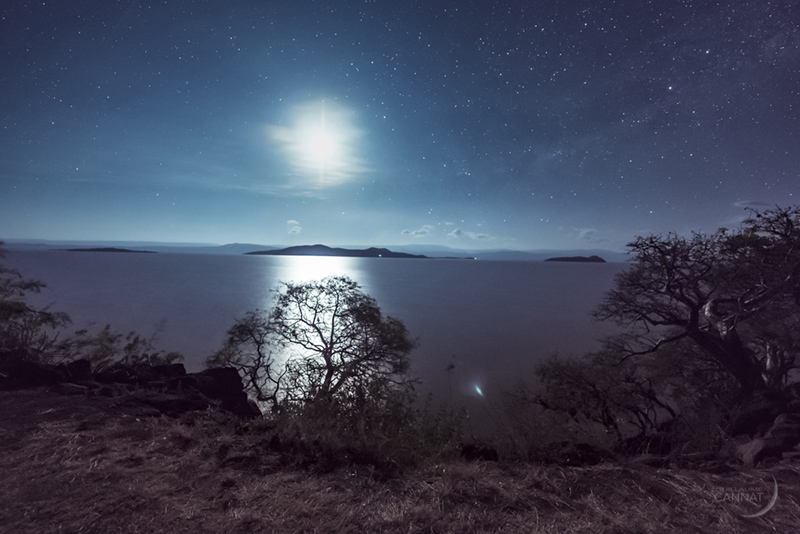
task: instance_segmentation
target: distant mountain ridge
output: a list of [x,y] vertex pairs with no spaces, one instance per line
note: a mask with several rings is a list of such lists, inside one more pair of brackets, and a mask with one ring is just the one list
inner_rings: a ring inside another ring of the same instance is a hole
[[389,258],[428,259],[428,256],[398,252],[394,252],[388,249],[372,247],[365,249],[356,249],[334,248],[319,244],[314,245],[309,245],[295,246],[274,250],[266,250],[247,252],[244,254],[251,255],[277,255],[300,256],[335,256],[340,257]]
[[155,253],[157,252],[146,250],[134,250],[125,248],[109,247],[97,247],[93,248],[71,248],[66,250],[70,252],[102,252],[125,253]]
[[[147,250],[161,253],[182,254],[238,255],[269,250],[279,250],[287,247],[283,244],[232,243],[221,245],[202,243],[165,243],[126,241],[71,241],[61,240],[55,241],[14,239],[0,238],[7,250],[48,250],[70,248],[85,248],[116,247],[137,250]],[[454,248],[442,245],[422,245],[418,244],[392,245],[378,244],[375,248],[383,248],[396,253],[406,253],[412,255],[424,255],[429,258],[467,258],[488,261],[510,261],[539,262],[555,257],[584,256],[598,255],[608,262],[626,262],[629,258],[627,253],[603,249],[543,249],[527,250],[493,249],[466,249]],[[343,243],[340,247],[346,249],[359,249],[363,245]]]
[[546,259],[543,261],[552,262],[577,262],[600,263],[607,263],[601,256],[593,255],[588,257],[584,256],[555,257]]

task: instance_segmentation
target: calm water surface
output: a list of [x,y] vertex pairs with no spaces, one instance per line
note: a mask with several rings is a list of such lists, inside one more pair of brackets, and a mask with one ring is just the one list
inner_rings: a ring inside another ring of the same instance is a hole
[[[222,344],[226,331],[236,318],[253,309],[270,310],[275,286],[281,281],[307,281],[330,275],[347,275],[360,283],[365,292],[375,298],[385,314],[401,319],[420,344],[412,354],[412,372],[424,380],[423,390],[458,398],[474,398],[476,384],[488,395],[516,379],[528,376],[537,362],[553,354],[577,354],[598,348],[597,339],[612,331],[610,325],[594,322],[589,315],[625,264],[607,264],[351,258],[243,256],[184,254],[140,254],[52,251],[10,251],[4,261],[21,270],[26,277],[42,279],[49,286],[36,298],[38,304],[52,304],[52,309],[69,312],[76,330],[93,323],[98,329],[109,323],[115,330],[153,336],[157,347],[183,353],[188,371],[199,370],[205,358]],[[450,375],[444,371],[451,362],[456,366]]]

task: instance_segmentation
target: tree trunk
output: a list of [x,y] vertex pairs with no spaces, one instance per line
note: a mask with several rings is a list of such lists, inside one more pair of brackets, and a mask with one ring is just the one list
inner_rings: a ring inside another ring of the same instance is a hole
[[694,331],[689,334],[690,338],[713,357],[736,378],[742,389],[742,395],[749,398],[755,391],[767,388],[761,369],[751,350],[747,348],[735,332],[731,332],[724,338],[701,331]]

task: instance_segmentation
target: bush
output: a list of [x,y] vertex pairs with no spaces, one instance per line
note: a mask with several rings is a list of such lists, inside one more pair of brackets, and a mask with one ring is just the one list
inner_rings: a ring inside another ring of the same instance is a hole
[[355,282],[346,277],[329,277],[322,280],[300,284],[282,284],[278,289],[274,308],[268,315],[256,310],[239,319],[229,331],[223,347],[206,361],[207,366],[229,365],[238,369],[248,389],[257,401],[268,404],[270,413],[287,439],[321,442],[339,448],[350,448],[409,461],[435,450],[446,450],[460,429],[455,417],[443,413],[433,417],[428,410],[415,410],[415,380],[408,375],[409,365],[408,354],[415,344],[402,323],[396,319],[383,316],[375,300],[363,293]]
[[98,334],[91,334],[88,329],[79,330],[71,337],[57,345],[58,351],[62,358],[68,360],[86,359],[90,362],[93,370],[98,371],[117,365],[132,367],[139,367],[169,364],[182,360],[183,356],[176,352],[167,352],[156,349],[151,341],[133,332],[124,335],[118,332],[112,331],[110,325],[106,325]]
[[[54,348],[56,344],[59,330],[70,322],[69,316],[62,312],[53,312],[46,308],[36,309],[25,302],[25,298],[30,294],[39,292],[45,287],[45,283],[35,280],[24,279],[18,271],[0,264],[0,353],[24,354],[26,358],[37,362],[46,363],[54,358]],[[0,258],[5,255],[0,241]]]

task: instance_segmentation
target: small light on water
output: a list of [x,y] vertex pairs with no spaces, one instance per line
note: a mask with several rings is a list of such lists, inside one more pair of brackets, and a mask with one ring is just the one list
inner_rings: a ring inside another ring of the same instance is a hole
[[478,395],[483,396],[483,393],[481,388],[477,385],[475,385],[475,391],[476,391]]

